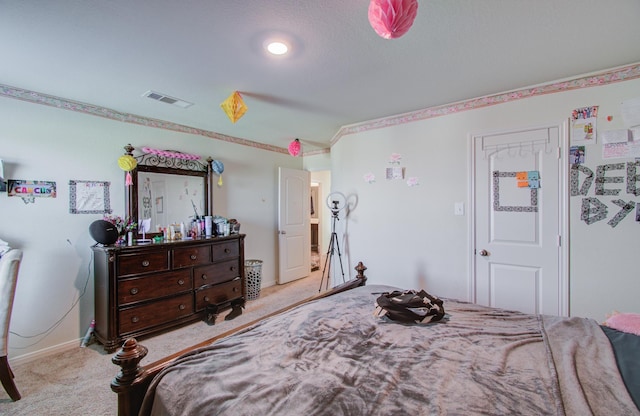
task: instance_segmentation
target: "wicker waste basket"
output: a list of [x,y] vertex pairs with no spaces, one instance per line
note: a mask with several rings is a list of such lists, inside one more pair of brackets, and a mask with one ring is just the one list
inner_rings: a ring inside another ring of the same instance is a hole
[[254,300],[258,298],[260,294],[261,287],[262,273],[262,260],[251,259],[249,260],[245,260],[245,272],[246,280],[247,296],[247,300]]

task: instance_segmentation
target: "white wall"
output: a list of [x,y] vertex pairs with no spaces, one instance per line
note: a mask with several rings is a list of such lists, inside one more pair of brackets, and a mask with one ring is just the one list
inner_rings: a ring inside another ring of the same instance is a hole
[[[10,330],[29,337],[55,326],[49,335],[26,339],[10,335],[9,358],[26,357],[77,344],[93,316],[93,288],[89,225],[101,215],[74,215],[69,213],[69,180],[111,181],[111,204],[115,214],[124,215],[123,173],[116,162],[127,142],[140,148],[144,145],[212,156],[225,162],[224,185],[213,192],[213,213],[238,219],[242,224],[241,232],[246,234],[246,257],[263,259],[263,286],[274,285],[277,266],[277,166],[319,171],[331,168],[330,189],[347,194],[354,204],[348,218],[337,223],[346,272],[353,276],[355,263],[364,261],[370,281],[410,288],[424,287],[438,295],[466,299],[468,292],[468,216],[453,216],[453,203],[463,201],[468,210],[468,139],[470,134],[558,122],[568,118],[573,108],[599,104],[599,129],[622,127],[619,102],[640,96],[640,79],[612,84],[529,98],[485,108],[342,136],[329,154],[299,158],[203,137],[128,124],[7,98],[0,98],[0,156],[5,162],[5,175],[11,179],[56,181],[58,194],[56,199],[37,198],[34,204],[26,204],[19,198],[0,193],[0,238],[25,251]],[[639,226],[630,215],[614,229],[602,221],[588,226],[579,219],[581,197],[570,198],[570,314],[600,319],[613,310],[640,312],[636,296],[640,291],[640,280],[635,276],[636,234]],[[384,180],[384,171],[393,152],[401,153],[407,176],[419,177],[420,186],[409,187],[402,182]],[[587,166],[594,170],[602,163],[599,144],[588,147]],[[600,197],[609,207],[609,217],[617,211],[610,197]],[[367,184],[362,177],[370,171],[378,177],[375,183]],[[623,190],[620,199],[640,201]],[[606,115],[613,115],[613,122],[606,122]]]
[[57,185],[57,198],[36,198],[35,203],[26,204],[19,198],[0,193],[0,238],[24,251],[10,330],[26,337],[39,334],[54,326],[47,336],[38,335],[33,338],[22,338],[12,334],[9,339],[9,358],[27,357],[79,343],[93,317],[93,284],[90,246],[94,244],[88,232],[88,226],[102,215],[69,214],[69,180],[110,181],[111,206],[114,214],[124,216],[124,175],[116,161],[124,152],[123,146],[130,142],[134,147],[147,146],[164,149],[171,149],[213,157],[224,162],[223,187],[215,187],[213,198],[213,214],[236,218],[242,224],[241,232],[246,234],[245,257],[263,259],[263,286],[275,284],[277,265],[277,184],[278,166],[302,169],[302,159],[278,153],[192,135],[128,124],[83,114],[6,98],[0,98],[0,159],[4,160],[5,176],[10,179],[55,181]]
[[[469,138],[472,134],[562,122],[569,118],[574,108],[599,105],[598,130],[623,128],[620,104],[624,100],[640,97],[640,79],[613,84],[539,96],[404,124],[344,135],[332,148],[332,188],[348,194],[358,202],[346,221],[341,224],[350,264],[363,261],[369,269],[366,273],[372,282],[392,284],[407,288],[424,288],[440,296],[467,299],[469,290],[468,243],[468,216],[453,216],[454,202],[464,202],[468,211],[469,173],[468,164]],[[635,261],[640,225],[631,213],[614,229],[606,223],[620,209],[610,201],[617,198],[640,202],[640,198],[626,193],[626,182],[606,188],[620,187],[622,191],[618,197],[598,196],[609,208],[608,219],[589,225],[580,220],[582,197],[571,197],[570,205],[570,314],[591,317],[600,321],[613,310],[640,312],[640,279],[636,276]],[[402,181],[389,181],[383,178],[390,156],[393,152],[401,154],[407,176],[419,177],[420,186],[409,187]],[[586,166],[595,171],[600,164],[634,161],[630,159],[602,160],[600,144],[588,145]],[[362,177],[369,172],[375,173],[377,180],[370,185]],[[612,176],[626,176],[624,170]],[[614,116],[610,123],[605,119],[608,115]],[[589,197],[595,196],[592,186]]]

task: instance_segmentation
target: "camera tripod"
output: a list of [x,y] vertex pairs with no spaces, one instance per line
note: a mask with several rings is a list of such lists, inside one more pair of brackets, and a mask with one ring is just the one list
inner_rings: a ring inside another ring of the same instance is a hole
[[333,207],[331,208],[332,214],[332,231],[329,246],[325,260],[319,292],[322,290],[322,285],[324,281],[326,272],[327,279],[325,289],[328,289],[330,277],[331,263],[335,251],[337,250],[338,257],[342,276],[344,283],[344,272],[341,255],[337,234],[335,230],[336,222],[339,220],[338,215],[339,210],[338,207],[338,201],[332,201]]

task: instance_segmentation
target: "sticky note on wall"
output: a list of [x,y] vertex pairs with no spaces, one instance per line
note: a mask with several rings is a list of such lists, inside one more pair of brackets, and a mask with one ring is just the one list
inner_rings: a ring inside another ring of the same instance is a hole
[[539,177],[540,179],[539,171],[520,171],[516,173],[517,186],[520,188],[539,188],[540,184]]

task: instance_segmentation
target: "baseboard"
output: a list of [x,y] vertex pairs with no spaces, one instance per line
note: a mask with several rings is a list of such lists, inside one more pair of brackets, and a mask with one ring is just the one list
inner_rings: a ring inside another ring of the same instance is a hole
[[67,351],[68,351],[74,348],[80,348],[81,338],[70,341],[40,350],[30,353],[23,354],[16,357],[9,357],[10,365],[13,366],[17,366],[28,363],[46,357]]
[[267,287],[274,286],[276,285],[276,281],[274,280],[263,280],[261,283],[261,288],[265,288]]

